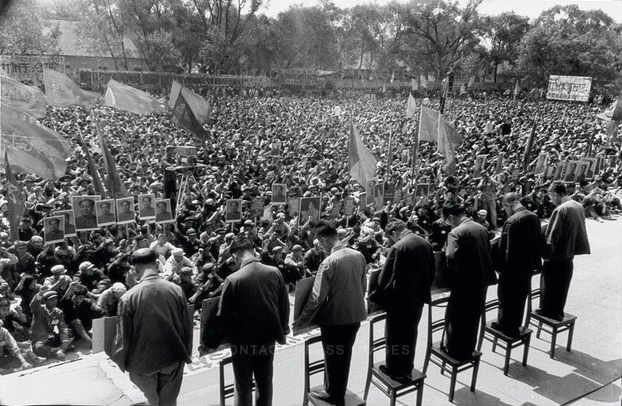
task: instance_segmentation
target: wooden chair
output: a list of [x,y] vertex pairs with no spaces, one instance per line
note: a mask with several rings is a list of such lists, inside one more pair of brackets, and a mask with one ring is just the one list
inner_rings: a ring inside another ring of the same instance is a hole
[[568,332],[566,348],[568,352],[572,350],[571,349],[575,323],[577,317],[568,313],[564,313],[564,317],[561,321],[537,314],[533,309],[533,300],[541,297],[541,289],[539,288],[531,290],[528,301],[528,306],[526,326],[534,325],[537,329],[536,337],[540,338],[541,332],[543,331],[551,335],[551,343],[549,353],[550,357],[554,359],[557,339],[557,335],[566,331]]
[[[323,358],[312,361],[310,359],[310,348],[311,346],[319,343],[321,347],[321,336],[315,336],[305,340],[304,347],[304,383],[303,406],[306,406],[310,403],[315,406],[320,406],[329,405],[329,404],[312,396],[310,392],[321,390],[325,387],[321,385],[310,387],[310,380],[311,376],[325,372],[325,362]],[[345,402],[346,406],[364,406],[366,402],[350,391],[348,390],[345,396]]]
[[483,331],[480,337],[478,345],[478,351],[481,351],[484,338],[493,343],[492,350],[495,353],[497,345],[505,350],[504,370],[504,375],[508,375],[509,365],[512,349],[516,348],[520,346],[524,346],[523,352],[522,365],[526,367],[532,330],[525,326],[521,327],[518,337],[511,337],[492,327],[491,325],[495,320],[487,323],[486,316],[487,312],[498,310],[499,306],[499,302],[496,298],[485,303],[485,308],[482,314],[482,321]]
[[425,374],[417,370],[413,370],[409,380],[401,382],[394,379],[382,371],[380,367],[385,362],[375,362],[374,353],[385,350],[387,341],[385,336],[375,338],[374,329],[376,325],[382,322],[386,322],[386,313],[373,317],[370,321],[368,370],[366,381],[364,395],[364,399],[366,402],[368,395],[371,383],[390,399],[390,405],[395,406],[397,398],[412,392],[417,391],[417,398],[416,405],[421,406]]
[[[445,333],[445,321],[444,314],[441,318],[434,320],[432,313],[434,308],[446,308],[450,298],[446,297],[434,300],[428,306],[428,339],[425,360],[423,370],[425,375],[430,361],[440,367],[442,376],[446,372],[450,373],[449,401],[453,403],[457,374],[464,371],[473,368],[470,389],[471,393],[475,391],[477,377],[481,355],[480,351],[474,351],[471,358],[466,360],[457,360],[452,357],[441,348]],[[434,342],[434,335],[441,333],[440,341]]]
[[[225,367],[230,364],[232,364],[232,357],[228,356],[219,362],[219,384],[220,402],[220,406],[226,406],[226,399],[233,397],[235,393],[235,383],[226,384],[225,379]],[[251,387],[254,392],[255,389],[255,381],[256,380],[252,379]]]

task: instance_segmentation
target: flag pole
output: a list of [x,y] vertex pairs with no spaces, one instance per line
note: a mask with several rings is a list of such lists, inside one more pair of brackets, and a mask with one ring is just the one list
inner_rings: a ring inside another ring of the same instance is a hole
[[422,99],[420,106],[420,111],[418,124],[416,134],[415,141],[413,147],[412,158],[411,179],[413,188],[415,184],[415,169],[418,156],[419,142],[421,126],[421,122],[423,103]]

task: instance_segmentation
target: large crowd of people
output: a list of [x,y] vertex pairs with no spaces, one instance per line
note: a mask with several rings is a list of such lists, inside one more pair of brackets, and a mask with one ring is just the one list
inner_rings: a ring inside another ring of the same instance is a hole
[[[458,148],[455,174],[445,173],[444,160],[432,143],[421,142],[413,170],[412,154],[418,121],[405,118],[405,99],[376,97],[328,98],[283,96],[249,97],[230,95],[219,98],[202,138],[176,127],[167,115],[140,116],[97,105],[97,116],[84,106],[49,107],[42,123],[68,139],[74,147],[64,176],[55,180],[41,179],[32,174],[15,174],[26,195],[25,211],[19,223],[18,239],[11,239],[5,199],[0,197],[0,341],[2,345],[1,370],[26,368],[49,359],[64,359],[71,350],[90,348],[93,319],[117,314],[122,295],[139,281],[130,254],[146,247],[156,254],[162,277],[180,286],[187,301],[199,312],[203,299],[222,295],[224,280],[240,266],[232,249],[240,238],[251,241],[263,264],[277,267],[291,293],[298,279],[316,274],[327,253],[316,234],[315,220],[327,221],[336,230],[339,241],[360,252],[369,267],[380,267],[385,261],[388,249],[395,241],[386,225],[401,220],[406,228],[429,242],[434,251],[444,251],[451,226],[443,209],[450,202],[459,202],[466,216],[485,227],[492,237],[508,217],[502,197],[515,192],[521,204],[542,219],[549,218],[555,207],[547,192],[551,178],[535,169],[538,154],[548,154],[548,166],[588,156],[599,158],[599,166],[592,176],[573,179],[566,185],[568,195],[581,204],[587,217],[603,220],[622,209],[619,191],[622,186],[622,168],[619,148],[605,136],[605,126],[595,117],[601,108],[591,104],[527,100],[481,95],[475,98],[454,99],[447,102],[446,113],[465,140]],[[165,197],[167,168],[185,166],[171,147],[197,146],[196,167],[180,169],[189,181],[177,200],[175,222],[161,224],[140,220],[104,227],[50,244],[43,244],[43,219],[56,211],[71,209],[71,196],[97,194],[80,142],[86,143],[100,169],[105,167],[97,142],[97,127],[106,137],[129,197],[149,193]],[[378,159],[376,180],[385,182],[385,196],[375,203],[363,194],[366,189],[349,176],[347,143],[351,120],[359,130],[364,142]],[[300,218],[297,197],[320,197],[319,219]],[[225,203],[230,198],[244,201],[242,221],[225,222]],[[272,204],[272,184],[286,184],[288,204]],[[535,137],[527,165],[523,166],[525,146],[532,129]],[[347,196],[353,198],[356,206],[349,214],[343,204]],[[478,156],[488,155],[478,174],[474,172]],[[262,213],[257,216],[251,204],[262,198]],[[8,194],[8,183],[2,180],[2,196]]]

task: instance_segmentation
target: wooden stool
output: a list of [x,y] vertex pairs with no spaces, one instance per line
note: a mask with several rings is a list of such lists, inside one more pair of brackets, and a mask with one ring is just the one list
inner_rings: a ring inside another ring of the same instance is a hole
[[[232,359],[230,355],[219,362],[219,384],[220,402],[220,406],[226,406],[226,399],[233,397],[235,393],[235,383],[225,384],[225,367],[230,364],[232,364]],[[256,380],[252,379],[251,387],[254,392],[255,389],[255,381]]]
[[385,336],[375,339],[374,336],[374,328],[377,323],[386,322],[386,313],[372,318],[370,322],[369,345],[369,353],[368,372],[366,380],[364,396],[365,402],[367,399],[371,382],[376,387],[390,399],[390,405],[395,406],[397,398],[417,390],[417,398],[416,405],[421,406],[425,374],[417,370],[413,370],[408,380],[401,382],[394,379],[383,372],[379,367],[385,363],[374,361],[374,354],[385,349],[387,340]]
[[566,349],[569,353],[571,350],[572,341],[575,323],[577,317],[568,313],[564,313],[564,317],[561,321],[538,314],[532,309],[532,299],[541,297],[541,289],[533,289],[530,293],[528,304],[528,308],[526,326],[532,325],[537,327],[537,332],[536,337],[540,338],[541,330],[551,335],[551,343],[549,352],[550,358],[554,358],[555,354],[557,335],[568,330]]
[[515,337],[509,336],[491,326],[492,322],[486,323],[486,312],[499,309],[499,301],[495,299],[485,303],[485,308],[482,314],[482,325],[484,328],[479,340],[478,347],[478,351],[481,351],[483,340],[485,339],[493,343],[493,352],[495,352],[498,345],[505,350],[504,370],[504,375],[508,375],[510,357],[511,358],[511,350],[522,345],[524,346],[523,353],[522,365],[526,367],[532,330],[524,326],[520,328],[519,336]]
[[[448,296],[437,300],[432,300],[428,307],[428,340],[423,372],[425,375],[430,361],[441,368],[441,375],[445,372],[450,373],[449,401],[453,403],[457,374],[469,369],[473,369],[470,389],[471,393],[475,391],[477,377],[481,355],[480,351],[474,351],[470,359],[464,360],[456,360],[443,350],[441,347],[445,332],[445,321],[444,317],[434,320],[432,316],[432,311],[434,307],[438,307],[445,308],[449,300]],[[442,332],[440,341],[434,343],[434,333]]]
[[[304,345],[304,383],[303,406],[306,406],[310,403],[315,406],[330,406],[330,404],[313,396],[311,392],[324,390],[324,385],[321,385],[310,387],[310,376],[325,372],[325,363],[323,358],[314,361],[310,361],[310,346],[319,343],[321,344],[321,336],[316,336],[306,339]],[[347,389],[345,396],[345,406],[365,406],[365,401],[352,392]]]

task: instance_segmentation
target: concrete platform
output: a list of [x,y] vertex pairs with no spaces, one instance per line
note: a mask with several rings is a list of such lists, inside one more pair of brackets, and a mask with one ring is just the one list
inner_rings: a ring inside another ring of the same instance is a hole
[[[576,257],[574,275],[570,290],[566,311],[577,316],[572,352],[565,351],[565,336],[560,337],[555,360],[548,357],[549,342],[546,334],[540,339],[532,338],[527,368],[521,365],[522,351],[513,351],[508,377],[503,375],[503,355],[499,352],[493,354],[491,344],[485,342],[482,348],[482,357],[476,391],[472,394],[468,388],[472,374],[468,372],[459,375],[454,401],[455,405],[500,406],[511,405],[534,406],[559,405],[577,399],[575,405],[620,405],[622,368],[622,219],[600,223],[588,220],[588,226],[592,255]],[[101,374],[76,374],[78,364],[93,369],[93,362],[101,364],[102,360],[94,356],[62,366],[40,371],[35,375],[24,372],[0,377],[0,403],[8,405],[19,404],[131,404],[132,399],[129,381],[113,381]],[[277,350],[274,368],[274,406],[301,406],[303,392],[303,337],[289,337],[289,345]],[[178,405],[183,406],[218,406],[218,375],[217,362],[225,353],[217,353],[209,357],[197,358],[192,365],[187,366]],[[367,360],[369,325],[363,322],[355,344],[348,389],[362,397],[367,369]],[[448,401],[449,377],[441,375],[437,367],[430,364],[423,393],[423,405],[452,405]],[[427,331],[425,309],[419,333],[415,366],[420,369],[423,364]],[[367,405],[389,405],[388,399],[372,387],[367,401]],[[414,405],[416,395],[412,393],[399,399],[397,404]],[[124,403],[111,403],[110,386],[118,386],[116,394]],[[311,386],[321,384],[321,377],[312,378]],[[496,297],[496,290],[493,286],[488,293],[489,298]],[[312,358],[322,356],[318,347]],[[57,402],[63,395],[68,402]],[[227,379],[232,380],[232,373],[228,370]]]

